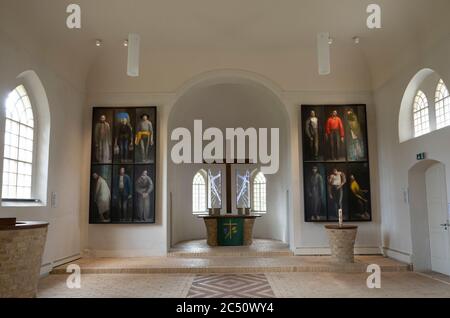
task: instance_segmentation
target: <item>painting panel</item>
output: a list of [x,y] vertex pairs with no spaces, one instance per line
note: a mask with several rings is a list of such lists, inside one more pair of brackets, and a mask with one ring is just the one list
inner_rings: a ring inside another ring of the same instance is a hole
[[348,165],[347,171],[349,180],[348,183],[348,199],[350,220],[357,221],[367,221],[371,220],[371,208],[370,185],[369,167],[368,163],[352,163]]
[[134,189],[135,193],[134,200],[134,210],[133,221],[139,223],[155,223],[155,165],[134,165]]
[[339,210],[342,209],[344,220],[349,220],[349,215],[347,199],[348,197],[348,189],[347,185],[348,179],[347,173],[346,164],[340,163],[326,163],[327,185],[327,198],[328,220],[331,221],[335,221],[339,219]]
[[134,137],[135,111],[134,107],[129,109],[116,109],[114,113],[114,142],[113,146],[114,154],[113,159],[114,163],[133,163],[134,155],[134,146],[135,142]]
[[304,161],[323,161],[325,152],[324,145],[324,108],[321,106],[307,106],[302,108],[302,128],[303,144],[304,146],[303,151],[303,155]]
[[366,112],[364,106],[350,106],[345,108],[345,119],[346,141],[347,146],[346,148],[348,161],[367,161],[367,149]]
[[111,199],[112,165],[93,165],[91,170],[90,193],[90,210],[89,217],[90,223],[111,223]]
[[113,140],[113,132],[114,112],[112,109],[102,108],[97,108],[93,110],[92,148],[91,152],[92,156],[92,163],[97,163],[108,164],[112,162],[113,150],[112,144]]
[[345,111],[344,107],[324,106],[324,120],[323,124],[324,128],[324,146],[325,160],[327,161],[346,162],[346,140],[345,138],[346,134],[344,125]]
[[135,138],[134,142],[135,146],[135,163],[144,163],[149,164],[155,163],[156,147],[156,138],[157,140],[156,131],[156,110],[155,106],[150,108],[136,108],[136,115]]
[[133,223],[133,214],[134,176],[134,165],[113,165],[112,194],[112,222]]
[[327,221],[327,193],[326,184],[327,180],[326,171],[324,164],[307,163],[305,166],[304,175],[305,173],[304,184],[305,212],[305,221]]

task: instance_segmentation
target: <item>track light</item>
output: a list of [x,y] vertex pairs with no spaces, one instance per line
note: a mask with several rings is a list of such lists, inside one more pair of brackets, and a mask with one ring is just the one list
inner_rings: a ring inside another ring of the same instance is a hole
[[101,47],[102,45],[102,40],[98,39],[96,41],[96,45],[97,47]]
[[128,40],[124,40],[123,45],[124,47],[128,47]]

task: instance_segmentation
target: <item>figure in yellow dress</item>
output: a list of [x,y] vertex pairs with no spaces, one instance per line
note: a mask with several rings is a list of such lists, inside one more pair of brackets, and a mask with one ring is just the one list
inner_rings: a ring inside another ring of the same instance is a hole
[[370,219],[370,216],[367,210],[368,203],[368,199],[365,197],[368,192],[368,190],[363,190],[358,183],[355,178],[354,175],[350,175],[350,188],[352,195],[352,199],[356,201],[358,208],[358,213],[357,213],[362,219],[366,220]]

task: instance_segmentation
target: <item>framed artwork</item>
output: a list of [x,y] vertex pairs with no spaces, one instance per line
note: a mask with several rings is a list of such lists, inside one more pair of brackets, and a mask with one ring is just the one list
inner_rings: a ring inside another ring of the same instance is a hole
[[301,137],[303,148],[304,196],[305,222],[329,222],[338,220],[338,210],[342,209],[345,221],[372,221],[370,193],[370,175],[368,150],[366,105],[302,105],[301,110]]
[[111,108],[95,107],[93,112],[90,197],[89,224],[142,224],[155,223],[156,155],[157,125],[157,112],[156,107]]

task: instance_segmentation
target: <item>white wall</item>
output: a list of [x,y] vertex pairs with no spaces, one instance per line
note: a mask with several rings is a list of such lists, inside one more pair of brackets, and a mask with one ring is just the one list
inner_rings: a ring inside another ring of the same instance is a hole
[[[51,117],[51,126],[49,164],[50,170],[48,178],[48,193],[57,192],[57,207],[53,209],[49,206],[23,207],[18,208],[0,207],[0,217],[16,217],[20,220],[35,220],[46,221],[50,223],[43,263],[48,271],[52,263],[60,263],[68,258],[80,256],[80,231],[81,227],[80,210],[81,182],[80,184],[81,154],[83,148],[82,135],[83,121],[81,109],[85,103],[85,93],[67,82],[54,72],[50,66],[19,45],[1,31],[0,34],[0,97],[2,108],[7,95],[16,83],[16,77],[24,71],[31,70],[36,72],[44,86],[49,102]],[[0,129],[4,129],[4,115],[2,117]]]
[[403,94],[410,81],[417,72],[424,68],[429,68],[441,75],[448,86],[450,82],[450,69],[449,65],[450,47],[450,41],[446,40],[439,43],[414,62],[410,64],[394,77],[375,91],[374,95],[377,112],[377,120],[378,158],[380,165],[380,199],[382,215],[382,233],[383,245],[387,254],[409,262],[412,254],[410,214],[408,203],[404,199],[404,192],[408,187],[408,171],[416,162],[416,153],[426,152],[429,159],[442,162],[446,167],[446,176],[447,184],[450,184],[450,153],[447,146],[450,135],[450,127],[445,128],[399,144],[398,131],[398,117]]
[[[170,183],[166,178],[172,171],[168,157],[170,149],[166,132],[169,126],[169,116],[180,98],[194,87],[222,83],[239,83],[244,82],[265,87],[275,95],[283,107],[288,119],[287,130],[287,157],[285,161],[289,173],[281,183],[287,187],[283,195],[277,194],[279,200],[286,200],[288,213],[287,224],[288,240],[292,250],[299,254],[328,254],[328,242],[323,225],[304,223],[302,171],[298,138],[298,115],[300,104],[349,104],[360,103],[368,105],[369,141],[372,189],[378,189],[377,153],[375,111],[370,90],[351,89],[352,84],[345,79],[354,76],[359,77],[361,83],[368,83],[367,78],[363,77],[361,72],[341,77],[339,71],[334,74],[333,81],[340,82],[339,86],[347,89],[337,90],[325,89],[333,85],[320,86],[321,80],[312,75],[313,84],[320,89],[316,91],[300,90],[286,90],[266,76],[250,71],[228,69],[224,70],[211,70],[197,75],[193,74],[177,85],[178,73],[172,79],[171,92],[152,92],[152,82],[148,82],[148,90],[139,91],[149,79],[144,76],[137,78],[128,78],[120,72],[113,78],[105,66],[96,65],[95,81],[89,80],[92,85],[88,100],[88,107],[97,106],[128,106],[158,105],[159,138],[158,142],[159,152],[157,202],[158,209],[157,224],[153,226],[132,225],[128,226],[106,226],[94,225],[88,226],[86,217],[85,243],[85,247],[98,255],[141,255],[164,254],[171,243],[170,230],[170,205],[169,194],[172,189],[167,188]],[[360,223],[360,231],[356,243],[358,253],[376,253],[380,251],[380,219],[377,192],[373,190],[373,223]],[[83,183],[84,187],[82,203],[86,212],[88,208],[89,165],[91,113],[87,111],[85,119],[86,126],[84,139],[85,143]],[[173,235],[174,242],[189,237],[197,237],[202,230],[199,221],[187,214],[191,225]],[[182,178],[186,173],[186,180],[192,181],[193,172],[197,169],[184,170]],[[261,234],[268,235],[272,229],[260,226]],[[120,91],[120,81],[123,85],[125,91]],[[133,89],[131,83],[136,83],[137,90]],[[297,74],[302,78],[310,74]],[[180,107],[180,117],[184,114]]]
[[[304,223],[303,208],[303,192],[298,135],[298,111],[301,104],[324,104],[359,103],[368,104],[369,132],[372,189],[378,189],[376,148],[375,115],[371,92],[371,76],[363,53],[355,47],[335,45],[332,49],[332,73],[329,77],[317,75],[316,52],[315,48],[307,48],[258,50],[244,49],[239,50],[206,48],[179,48],[172,50],[143,47],[140,77],[130,78],[126,76],[126,50],[103,50],[92,65],[87,81],[89,96],[87,105],[89,109],[94,106],[157,105],[159,122],[159,157],[157,199],[157,224],[153,226],[87,226],[87,219],[89,178],[90,110],[85,115],[84,153],[82,202],[85,227],[83,231],[83,246],[93,252],[98,251],[102,255],[128,255],[125,251],[136,254],[165,253],[170,242],[170,203],[167,176],[173,169],[165,164],[169,149],[166,135],[169,116],[177,100],[192,88],[203,82],[213,84],[217,78],[220,83],[236,83],[242,78],[255,85],[263,86],[274,93],[283,107],[288,119],[286,135],[287,139],[285,163],[289,172],[281,184],[285,186],[276,197],[286,203],[288,212],[287,225],[288,239],[292,249],[300,253],[326,253],[328,244],[327,237],[322,225]],[[357,246],[370,248],[365,252],[380,251],[380,220],[377,193],[373,190],[373,222],[361,224]],[[183,238],[198,237],[202,230],[200,222],[187,213],[191,227],[174,232],[175,241]],[[282,238],[286,233],[271,234],[272,229],[257,220],[260,226],[258,234]],[[192,172],[186,171],[186,178],[190,182]],[[185,175],[178,175],[180,180]],[[191,193],[190,186],[186,192]],[[119,247],[116,240],[121,242]]]

